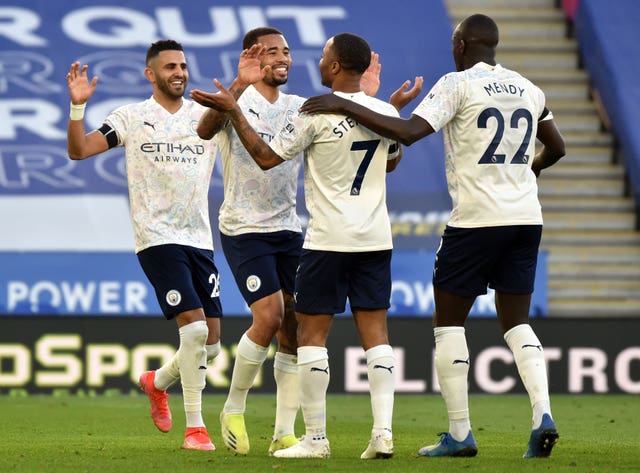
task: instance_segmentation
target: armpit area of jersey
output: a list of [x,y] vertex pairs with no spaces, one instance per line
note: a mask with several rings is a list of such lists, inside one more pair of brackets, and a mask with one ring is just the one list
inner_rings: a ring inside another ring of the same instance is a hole
[[540,116],[538,120],[538,122],[550,119],[554,118],[550,110],[546,107],[545,107]]

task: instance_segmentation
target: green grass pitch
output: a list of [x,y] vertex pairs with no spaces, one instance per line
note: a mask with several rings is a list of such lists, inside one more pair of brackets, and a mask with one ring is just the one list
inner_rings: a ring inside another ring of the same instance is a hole
[[[165,435],[154,427],[149,416],[147,398],[141,394],[111,397],[45,396],[0,397],[0,472],[100,472],[208,472],[350,472],[426,472],[433,473],[463,471],[476,473],[527,472],[581,473],[586,472],[640,472],[640,397],[631,395],[552,395],[552,408],[561,438],[549,459],[521,459],[526,447],[530,429],[530,410],[527,396],[473,395],[470,399],[472,423],[479,450],[476,458],[426,458],[417,456],[417,449],[438,440],[437,433],[448,428],[442,399],[436,395],[396,395],[394,418],[395,456],[388,460],[360,460],[359,455],[366,446],[371,426],[369,397],[365,395],[329,395],[328,400],[328,434],[331,444],[332,457],[326,460],[286,460],[270,458],[266,453],[273,427],[275,396],[249,394],[246,419],[252,449],[247,457],[233,456],[220,439],[218,413],[224,401],[223,395],[205,395],[203,401],[205,422],[218,450],[211,452],[184,451],[180,449],[184,432],[184,415],[181,396],[174,395],[169,398],[175,427]],[[304,434],[299,414],[297,435]]]

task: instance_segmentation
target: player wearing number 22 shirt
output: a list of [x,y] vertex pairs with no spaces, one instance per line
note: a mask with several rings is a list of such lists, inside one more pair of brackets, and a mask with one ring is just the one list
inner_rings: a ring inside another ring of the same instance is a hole
[[469,228],[508,225],[542,225],[542,215],[537,193],[536,176],[527,164],[534,158],[535,132],[538,120],[552,120],[552,113],[545,111],[545,96],[539,88],[516,72],[498,65],[492,66],[480,61],[468,70],[445,74],[412,113],[428,121],[435,131],[443,129],[445,152],[445,164],[448,186],[453,205],[449,225],[455,227]]

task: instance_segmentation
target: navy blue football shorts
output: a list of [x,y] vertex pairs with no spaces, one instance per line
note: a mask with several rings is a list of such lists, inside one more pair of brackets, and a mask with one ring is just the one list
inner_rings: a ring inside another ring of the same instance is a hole
[[206,317],[222,317],[222,309],[220,299],[220,289],[219,274],[214,262],[213,251],[175,244],[166,244],[147,248],[141,251],[137,255],[142,268],[155,290],[158,301],[165,317],[171,319],[185,311],[202,308]]
[[388,309],[390,305],[391,289],[391,250],[352,253],[311,250],[303,249],[296,278],[295,307],[296,311],[306,314],[337,314],[345,311],[347,297],[352,308],[367,310]]
[[458,228],[446,226],[437,252],[433,276],[433,286],[462,297],[473,297],[487,293],[487,287],[506,294],[524,295],[533,293],[538,254],[542,231],[542,225],[519,225],[473,228]]
[[279,231],[267,233],[251,233],[234,236],[229,236],[221,233],[221,243],[226,259],[240,291],[244,299],[249,306],[256,301],[281,290],[292,295],[294,291],[295,276],[299,261],[303,240],[302,233],[290,231]]

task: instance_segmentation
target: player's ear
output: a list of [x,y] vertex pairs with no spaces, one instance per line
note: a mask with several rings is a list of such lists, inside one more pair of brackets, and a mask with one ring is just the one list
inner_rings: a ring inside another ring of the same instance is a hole
[[154,83],[155,79],[155,75],[152,69],[148,67],[146,69],[145,67],[144,74],[145,76],[150,83]]

